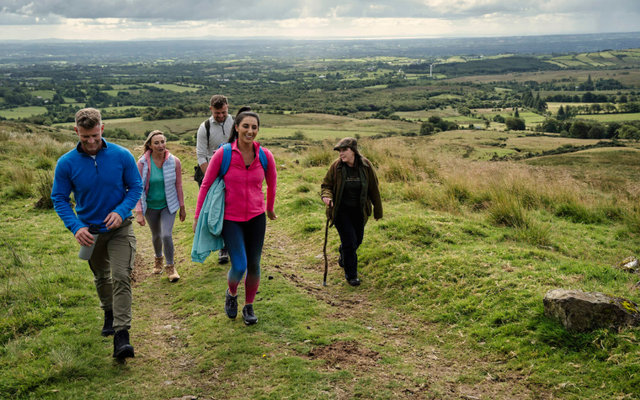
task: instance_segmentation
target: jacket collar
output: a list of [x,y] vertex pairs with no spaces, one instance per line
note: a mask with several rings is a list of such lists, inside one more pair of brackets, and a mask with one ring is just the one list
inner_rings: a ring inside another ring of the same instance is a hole
[[[151,156],[152,150],[147,150],[140,158],[140,160],[146,160],[147,164],[151,162]],[[168,149],[167,151],[165,148],[165,153],[163,161],[163,164],[170,156],[171,154]]]
[[[240,151],[237,145],[237,140],[236,138],[231,144],[232,151],[235,150],[239,152],[241,152]],[[253,143],[255,154],[259,154],[258,153],[260,147],[260,143],[255,141]]]
[[[87,154],[82,147],[82,146],[81,142],[78,142],[76,147],[76,151],[77,149],[78,153],[85,154],[88,156],[91,156]],[[102,148],[97,152],[99,153],[104,150],[108,148],[107,141],[103,138],[101,138],[102,144]]]

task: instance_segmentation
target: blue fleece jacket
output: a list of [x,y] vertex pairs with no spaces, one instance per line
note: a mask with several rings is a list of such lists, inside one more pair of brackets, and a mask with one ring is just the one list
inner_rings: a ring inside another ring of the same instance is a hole
[[[53,201],[55,210],[63,221],[65,225],[74,235],[81,227],[86,227],[90,224],[99,224],[101,233],[108,231],[103,221],[110,212],[117,212],[123,220],[132,215],[131,211],[135,206],[141,195],[143,190],[141,178],[134,157],[127,149],[102,139],[103,147],[97,154],[95,160],[83,151],[80,143],[72,150],[61,157],[57,163],[51,197]],[[73,192],[76,204],[75,213],[70,203],[70,192]]]

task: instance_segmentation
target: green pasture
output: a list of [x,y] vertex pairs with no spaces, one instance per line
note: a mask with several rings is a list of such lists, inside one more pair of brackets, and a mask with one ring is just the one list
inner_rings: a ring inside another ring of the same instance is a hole
[[152,86],[166,90],[168,90],[180,93],[189,92],[194,92],[198,91],[201,87],[202,86],[196,87],[187,87],[174,84],[164,84],[148,83],[144,85]]
[[27,107],[21,107],[10,109],[0,110],[0,116],[9,119],[14,119],[30,117],[30,116],[43,114],[47,111],[45,107],[37,106],[29,106]]
[[576,56],[577,60],[593,66],[596,67],[601,67],[605,65],[601,63],[600,63],[595,60],[588,54],[581,54]]
[[575,117],[581,119],[585,119],[592,120],[600,122],[613,122],[636,121],[640,121],[640,113],[615,113],[613,114],[581,114]]
[[520,113],[519,111],[520,118],[523,118],[528,126],[530,125],[537,124],[543,122],[546,118],[545,116],[531,112],[525,111],[521,111]]
[[52,100],[54,95],[56,92],[52,90],[35,90],[31,92],[32,95],[38,97],[38,96],[43,98],[44,99],[48,100]]
[[459,115],[459,116],[448,117],[444,117],[443,119],[450,122],[455,122],[459,124],[467,124],[471,122],[477,123],[481,123],[485,122],[481,119],[472,117],[473,116],[463,116]]
[[[101,108],[101,110],[107,112],[122,111],[130,109],[143,109],[148,108],[145,106],[119,106],[115,107],[109,107]],[[111,120],[109,121],[113,121],[115,120]]]

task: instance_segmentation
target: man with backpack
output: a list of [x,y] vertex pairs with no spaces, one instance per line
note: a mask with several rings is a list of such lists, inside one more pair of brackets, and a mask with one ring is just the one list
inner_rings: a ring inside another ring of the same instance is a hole
[[[200,126],[197,132],[197,138],[196,149],[198,165],[195,169],[194,179],[200,187],[203,178],[208,166],[209,162],[220,145],[228,142],[233,125],[233,117],[227,113],[229,108],[227,97],[221,95],[213,95],[210,102],[211,117],[204,121]],[[219,253],[219,263],[223,264],[229,261],[229,257],[226,248],[222,248]]]

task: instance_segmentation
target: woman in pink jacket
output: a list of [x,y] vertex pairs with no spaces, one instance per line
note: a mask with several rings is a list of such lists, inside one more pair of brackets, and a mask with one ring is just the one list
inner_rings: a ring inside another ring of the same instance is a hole
[[[237,290],[239,283],[246,271],[245,288],[245,305],[243,309],[244,324],[251,325],[257,322],[252,305],[259,287],[260,275],[260,262],[266,228],[266,217],[274,221],[277,217],[274,208],[277,180],[275,160],[271,152],[262,147],[268,161],[266,171],[259,159],[260,144],[254,140],[258,134],[260,121],[257,113],[250,111],[243,111],[236,116],[230,139],[232,150],[231,162],[228,171],[224,177],[225,187],[225,205],[222,235],[231,260],[231,267],[228,273],[228,286],[225,299],[225,313],[230,318],[237,317]],[[216,151],[208,167],[199,192],[195,216],[194,229],[208,191],[214,181],[218,177],[223,156],[223,151]],[[267,182],[267,201],[265,205],[262,181]]]

